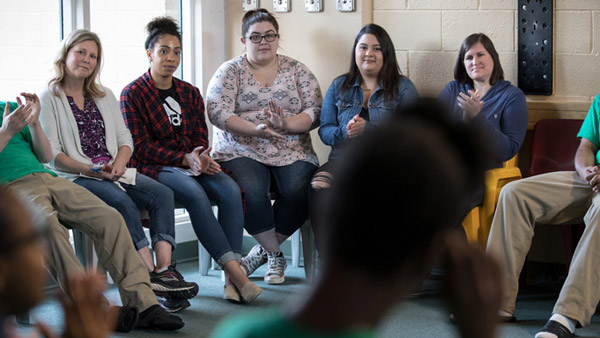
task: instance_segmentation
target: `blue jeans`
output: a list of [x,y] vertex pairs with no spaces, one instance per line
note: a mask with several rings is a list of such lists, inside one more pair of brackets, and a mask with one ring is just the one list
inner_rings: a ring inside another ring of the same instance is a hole
[[144,232],[139,213],[139,209],[148,210],[150,217],[150,231],[153,247],[157,241],[167,241],[172,245],[173,251],[176,247],[174,224],[174,201],[173,192],[167,187],[144,175],[137,173],[136,178],[136,185],[120,184],[126,191],[121,190],[114,182],[81,177],[74,180],[75,183],[87,189],[121,214],[124,219],[136,249],[139,250],[149,245]]
[[[243,235],[243,209],[240,189],[234,180],[222,172],[214,175],[203,174],[193,177],[174,171],[168,167],[164,167],[158,176],[158,181],[169,187],[174,191],[175,201],[184,206],[189,214],[196,235],[202,244],[215,260],[222,265],[232,260],[240,261]],[[213,212],[211,204],[215,204],[218,208],[218,221]]]
[[[245,228],[252,236],[274,228],[276,232],[287,236],[291,235],[306,221],[308,214],[308,189],[310,180],[317,167],[309,162],[297,161],[292,164],[278,167],[274,166],[268,166],[251,159],[243,157],[220,163],[222,167],[232,172],[233,177],[241,187],[244,192],[246,209],[245,214]],[[269,194],[273,182],[277,197],[272,205]]]

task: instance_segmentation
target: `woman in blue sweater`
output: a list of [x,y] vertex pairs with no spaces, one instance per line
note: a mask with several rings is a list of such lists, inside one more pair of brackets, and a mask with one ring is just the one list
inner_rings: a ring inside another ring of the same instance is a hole
[[[491,40],[484,34],[479,33],[468,36],[462,43],[454,70],[454,76],[455,80],[448,83],[439,96],[439,100],[447,106],[453,118],[470,123],[484,130],[489,139],[494,167],[501,167],[503,161],[507,161],[517,154],[523,142],[527,130],[528,114],[525,96],[522,91],[504,79],[504,75],[498,54]],[[472,208],[482,203],[484,190],[483,181],[479,189],[464,203],[463,218],[467,215]]]

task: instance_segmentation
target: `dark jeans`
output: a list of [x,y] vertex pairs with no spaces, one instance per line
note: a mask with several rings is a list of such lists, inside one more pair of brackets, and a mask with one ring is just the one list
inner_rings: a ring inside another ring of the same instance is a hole
[[[159,181],[173,190],[176,202],[184,206],[189,214],[196,235],[204,247],[219,264],[224,264],[229,261],[241,259],[241,253],[243,234],[243,210],[240,190],[236,182],[223,172],[213,175],[202,174],[198,176],[189,176],[173,170],[165,166],[158,176]],[[218,220],[214,215],[211,204],[215,204],[218,208]]]
[[[309,186],[309,212],[311,223],[313,230],[316,248],[319,252],[323,252],[326,240],[324,237],[326,233],[324,227],[327,226],[321,218],[324,213],[328,212],[327,207],[328,197],[331,192],[330,188],[315,189]],[[333,180],[335,180],[337,165],[340,161],[338,160],[330,160],[316,170],[315,176],[320,172],[327,172],[333,175]]]
[[174,203],[173,192],[169,188],[147,176],[137,173],[135,185],[119,184],[126,190],[124,191],[113,182],[82,177],[75,179],[75,183],[87,189],[106,203],[117,210],[123,217],[130,233],[136,250],[140,250],[149,244],[144,233],[138,209],[144,209],[148,211],[150,216],[150,232],[153,246],[156,242],[163,240],[170,243],[174,250],[176,246],[174,224]]
[[[265,165],[249,158],[239,158],[220,163],[223,168],[229,170],[244,192],[245,196],[246,209],[244,218],[246,230],[252,235],[260,233],[274,228],[277,233],[290,236],[306,221],[308,214],[308,189],[311,178],[317,167],[309,162],[297,161],[292,164],[278,167]],[[272,205],[269,194],[273,184],[276,188],[277,197]]]

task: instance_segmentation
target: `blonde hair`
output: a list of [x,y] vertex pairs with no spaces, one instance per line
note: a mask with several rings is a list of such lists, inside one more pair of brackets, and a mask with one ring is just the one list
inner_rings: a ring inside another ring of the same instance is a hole
[[49,81],[49,87],[53,94],[58,96],[60,92],[60,87],[64,80],[65,76],[65,65],[68,52],[76,45],[85,41],[94,41],[96,44],[98,49],[96,66],[92,73],[84,80],[84,92],[86,96],[100,98],[105,96],[106,94],[100,83],[99,75],[102,64],[102,48],[100,40],[96,33],[83,29],[80,29],[73,31],[66,37],[62,41],[57,54],[55,58],[54,65],[55,76]]

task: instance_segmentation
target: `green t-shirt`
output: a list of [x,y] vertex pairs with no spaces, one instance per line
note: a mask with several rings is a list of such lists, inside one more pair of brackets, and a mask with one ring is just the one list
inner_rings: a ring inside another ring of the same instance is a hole
[[[32,173],[39,172],[46,172],[56,176],[56,174],[45,168],[43,164],[39,162],[32,149],[32,138],[28,125],[20,132],[13,136],[7,145],[0,153],[0,184],[8,183]],[[0,101],[0,126],[2,123],[2,118],[6,103]],[[18,107],[16,103],[11,102],[10,107],[11,113]]]
[[307,330],[298,326],[285,317],[281,309],[271,309],[263,311],[258,311],[236,317],[231,317],[222,322],[213,333],[212,338],[278,338],[282,337],[291,338],[376,338],[374,330],[370,328],[355,329],[342,332],[316,332]]
[[[594,100],[585,119],[577,136],[577,137],[586,139],[591,142],[600,150],[600,95],[599,93]],[[596,152],[596,163],[600,163],[600,151]]]

